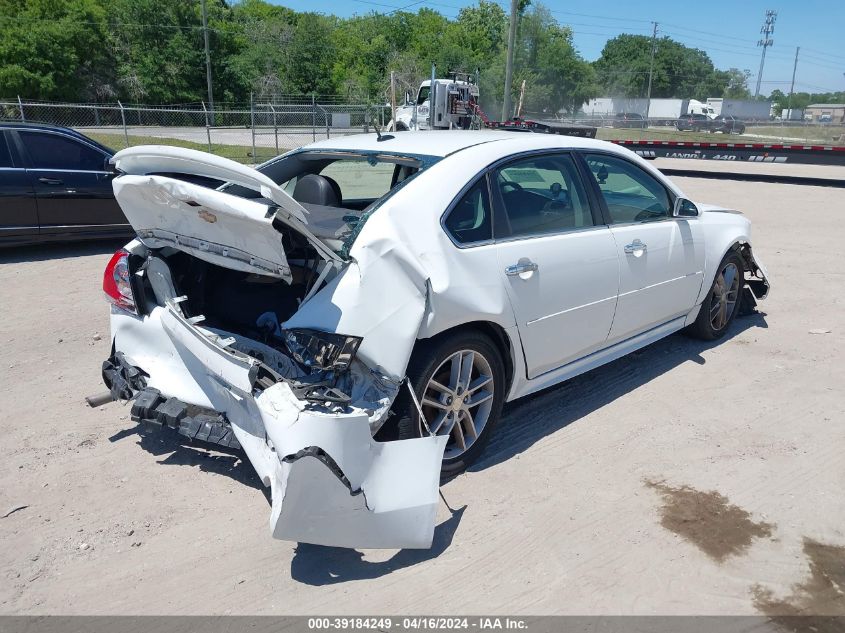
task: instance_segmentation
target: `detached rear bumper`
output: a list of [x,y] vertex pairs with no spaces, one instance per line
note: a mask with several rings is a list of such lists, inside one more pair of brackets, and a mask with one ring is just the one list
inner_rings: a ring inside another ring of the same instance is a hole
[[[115,374],[136,394],[143,394],[132,411],[137,421],[170,426],[191,437],[190,430],[204,429],[198,439],[224,438],[228,427],[263,481],[272,491],[271,532],[275,538],[325,545],[360,548],[430,548],[438,503],[439,474],[447,436],[431,437],[383,443],[373,440],[367,412],[352,406],[342,407],[317,405],[297,398],[289,384],[281,380],[260,392],[254,388],[259,362],[228,347],[225,340],[186,321],[177,306],[155,308],[149,316],[138,317],[114,310],[111,318],[117,364],[124,369],[104,377],[115,394]],[[123,379],[127,372],[136,378],[134,385]],[[153,389],[161,394],[158,400],[147,396]],[[159,410],[169,403],[168,415]],[[186,408],[179,418],[180,404]]]

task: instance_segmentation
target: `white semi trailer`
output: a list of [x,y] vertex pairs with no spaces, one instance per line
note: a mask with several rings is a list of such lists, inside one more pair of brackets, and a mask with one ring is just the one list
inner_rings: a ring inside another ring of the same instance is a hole
[[684,114],[703,114],[712,119],[716,117],[719,113],[709,104],[693,99],[669,98],[652,98],[648,108],[648,119],[653,122],[669,122],[673,123],[679,117]]
[[680,115],[686,113],[689,106],[689,99],[663,98],[653,98],[650,102],[648,112],[648,118],[652,125],[673,125]]

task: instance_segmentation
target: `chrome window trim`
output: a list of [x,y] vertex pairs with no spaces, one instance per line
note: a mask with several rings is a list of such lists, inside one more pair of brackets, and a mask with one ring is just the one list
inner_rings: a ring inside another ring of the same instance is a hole
[[[492,206],[492,200],[488,175],[488,170],[484,169],[465,184],[448,206],[440,218],[440,226],[453,244],[460,249],[463,249],[486,245],[495,244],[494,218]],[[451,213],[463,199],[466,194],[482,179],[485,180],[487,189],[490,218],[490,231],[491,237],[488,239],[469,242],[459,242],[446,225],[446,221]]]
[[[445,219],[472,186],[482,177],[487,177],[488,196],[492,208],[494,204],[490,174],[504,164],[517,160],[534,156],[567,153],[575,165],[577,178],[582,179],[581,173],[578,169],[576,158],[573,154],[578,148],[561,147],[563,148],[545,148],[523,151],[498,159],[489,165],[485,167],[464,185],[448,206],[440,218],[440,225],[453,244],[460,249],[464,249],[493,244],[510,242],[549,236],[564,235],[596,228],[608,228],[607,224],[594,224],[589,227],[584,227],[546,233],[528,234],[497,239],[495,237],[495,212],[491,207],[491,239],[476,242],[462,243],[455,240],[453,236],[445,225]],[[589,194],[585,191],[588,199],[587,204],[589,208],[591,217],[595,220],[595,213],[589,198]],[[580,183],[586,189],[590,188],[588,183]]]
[[27,171],[32,172],[47,172],[70,173],[85,173],[102,174],[104,175],[114,173],[109,171],[99,170],[73,169],[65,169],[37,168],[22,168]]
[[583,233],[599,229],[609,230],[610,226],[603,224],[586,227],[577,227],[572,229],[550,232],[525,234],[516,236],[510,236],[506,238],[502,238],[493,241],[502,244],[530,239],[536,239],[546,237],[553,237],[569,235],[579,233]]
[[[617,159],[624,162],[637,169],[648,177],[654,180],[665,192],[670,203],[667,215],[659,219],[645,220],[621,223],[608,222],[607,226],[612,227],[648,224],[668,220],[673,220],[677,219],[672,215],[675,200],[678,196],[673,191],[657,178],[639,165],[625,157],[606,150],[599,149],[595,150],[591,149],[583,149],[578,152],[586,167],[588,155],[599,155]],[[604,205],[604,210],[607,215],[606,220],[612,220],[607,202],[594,175],[592,184],[600,198],[600,202]],[[588,170],[591,175],[592,171]]]

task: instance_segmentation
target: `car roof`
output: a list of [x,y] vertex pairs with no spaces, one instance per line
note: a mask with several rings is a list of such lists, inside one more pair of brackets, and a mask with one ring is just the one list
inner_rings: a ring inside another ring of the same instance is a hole
[[487,143],[491,152],[505,156],[518,148],[521,152],[525,146],[541,149],[548,148],[571,149],[581,148],[606,149],[619,147],[611,143],[587,138],[554,134],[534,133],[519,133],[495,130],[458,131],[435,130],[437,131],[407,131],[388,134],[382,133],[382,137],[388,136],[393,137],[379,142],[376,134],[357,134],[329,139],[305,146],[300,150],[330,150],[376,152],[443,157],[449,156],[465,149]]
[[31,129],[53,131],[58,131],[71,134],[76,136],[81,135],[73,129],[49,124],[28,122],[8,121],[0,121],[0,128]]
[[62,133],[84,141],[112,154],[114,150],[88,137],[74,129],[50,124],[26,122],[4,121],[0,121],[0,129],[36,130]]

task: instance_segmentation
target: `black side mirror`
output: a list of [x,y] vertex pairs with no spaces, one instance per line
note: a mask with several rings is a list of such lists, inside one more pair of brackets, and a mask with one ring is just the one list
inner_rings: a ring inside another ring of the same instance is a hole
[[673,217],[697,217],[700,213],[694,203],[689,200],[680,197],[675,200],[673,207]]

